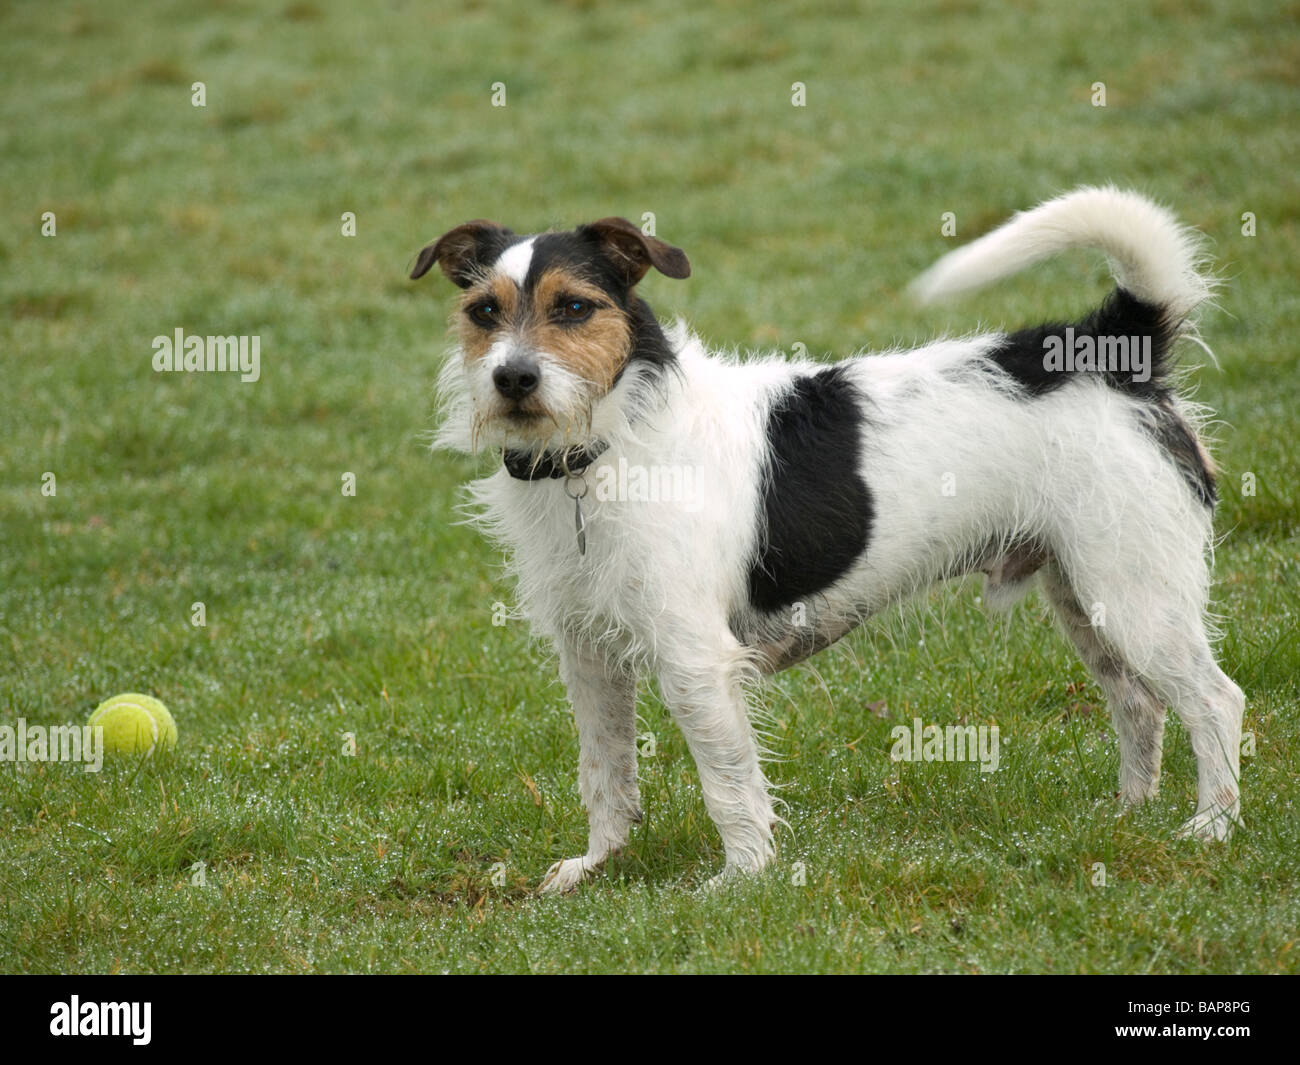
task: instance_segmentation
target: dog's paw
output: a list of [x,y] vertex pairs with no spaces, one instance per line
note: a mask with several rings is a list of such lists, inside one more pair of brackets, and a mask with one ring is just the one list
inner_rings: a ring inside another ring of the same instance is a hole
[[559,860],[551,866],[537,889],[537,894],[561,894],[574,891],[579,885],[594,869],[584,857]]
[[710,878],[704,883],[701,889],[704,893],[715,893],[733,887],[738,886],[758,876],[761,869],[750,869],[737,865],[727,865],[721,872]]
[[1239,814],[1230,808],[1219,808],[1200,811],[1183,825],[1177,833],[1177,837],[1212,842],[1223,842],[1228,840],[1236,827],[1241,827],[1242,823]]
[[703,885],[701,889],[703,893],[708,894],[717,893],[738,883],[744,875],[741,871],[732,867],[727,867],[721,872],[709,878]]

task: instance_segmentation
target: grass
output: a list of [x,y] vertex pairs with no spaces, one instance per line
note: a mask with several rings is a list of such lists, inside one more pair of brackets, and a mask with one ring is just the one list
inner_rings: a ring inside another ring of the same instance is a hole
[[[0,715],[34,724],[78,723],[109,693],[150,690],[171,705],[182,735],[175,754],[86,773],[71,765],[0,764],[0,970],[12,972],[648,971],[652,972],[1299,972],[1300,464],[1297,454],[1300,192],[1295,170],[1300,8],[1271,1],[988,5],[956,0],[919,5],[737,4],[264,4],[222,3],[6,5],[0,37],[0,338],[8,396],[0,416]],[[722,862],[687,750],[651,691],[640,711],[658,749],[641,766],[647,821],[605,877],[558,901],[529,893],[549,863],[584,846],[573,725],[549,659],[517,622],[493,626],[493,604],[510,599],[497,559],[453,511],[471,462],[426,451],[450,286],[404,279],[418,247],[465,218],[496,217],[521,230],[654,211],[659,233],[691,254],[694,278],[643,286],[661,315],[683,314],[715,342],[829,353],[1086,310],[1106,289],[1101,264],[1071,257],[941,312],[919,312],[900,296],[905,282],[946,248],[939,217],[951,210],[963,241],[1051,193],[1102,180],[1147,190],[1206,231],[1229,283],[1202,325],[1220,360],[1191,372],[1199,398],[1218,409],[1222,488],[1215,610],[1224,617],[1223,665],[1247,692],[1256,748],[1242,775],[1248,828],[1225,847],[1173,840],[1194,802],[1194,764],[1184,731],[1170,725],[1162,797],[1141,811],[1116,817],[1116,744],[1096,689],[1033,601],[1008,623],[984,616],[969,585],[873,624],[767,692],[788,822],[771,873],[717,896],[696,889]],[[1007,743],[998,774],[950,763],[892,764],[889,729],[912,720],[998,724]],[[151,338],[173,331],[261,335],[261,380],[151,372]],[[807,84],[807,107],[791,107],[793,82]],[[1089,105],[1095,81],[1107,84],[1107,107]],[[489,106],[499,80],[509,106]]]

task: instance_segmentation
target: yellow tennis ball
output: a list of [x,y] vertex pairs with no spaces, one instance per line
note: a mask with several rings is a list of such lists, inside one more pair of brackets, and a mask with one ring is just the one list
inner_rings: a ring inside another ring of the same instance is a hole
[[136,693],[127,693],[114,696],[99,705],[89,718],[89,725],[103,727],[103,743],[105,752],[125,754],[151,752],[156,748],[168,749],[175,746],[178,736],[176,725],[171,715],[162,702],[150,696]]

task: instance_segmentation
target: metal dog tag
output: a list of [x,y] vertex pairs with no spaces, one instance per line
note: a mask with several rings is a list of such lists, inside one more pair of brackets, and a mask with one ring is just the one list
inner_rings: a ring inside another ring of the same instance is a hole
[[[586,548],[586,520],[581,508],[581,500],[587,494],[588,488],[584,478],[580,476],[571,475],[566,478],[564,487],[566,493],[573,499],[575,506],[575,530],[579,554],[585,556]],[[581,493],[576,493],[570,489],[570,482],[577,480],[581,485],[582,489]]]
[[585,518],[581,509],[581,497],[574,497],[575,509],[575,525],[578,548],[580,555],[585,555],[586,547],[586,537]]

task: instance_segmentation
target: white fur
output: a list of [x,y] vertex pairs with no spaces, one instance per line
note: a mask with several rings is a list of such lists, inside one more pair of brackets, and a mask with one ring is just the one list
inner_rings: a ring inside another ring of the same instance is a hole
[[1016,216],[996,230],[943,257],[913,282],[912,291],[924,303],[966,291],[1012,274],[1072,247],[1101,249],[1110,259],[1114,276],[1121,285],[1143,301],[1167,307],[1173,319],[1183,319],[1210,294],[1212,284],[1201,268],[1200,241],[1195,231],[1180,225],[1171,213],[1134,192],[1108,187],[1082,187]]
[[[567,891],[621,847],[640,812],[634,743],[636,678],[653,675],[699,766],[704,801],[723,838],[727,873],[760,870],[773,853],[774,813],[745,696],[773,649],[816,633],[829,643],[870,614],[953,572],[984,548],[1031,536],[1052,549],[1041,579],[1068,635],[1107,693],[1121,738],[1121,796],[1134,803],[1156,791],[1164,705],[1174,705],[1190,732],[1199,767],[1198,811],[1187,831],[1222,839],[1239,815],[1237,756],[1244,697],[1214,662],[1204,622],[1208,590],[1209,515],[1146,432],[1144,404],[1093,377],[1029,401],[980,364],[996,334],[849,360],[850,373],[869,406],[862,473],[874,496],[875,520],[867,551],[847,575],[805,606],[805,618],[758,618],[747,604],[747,570],[757,547],[770,401],[793,377],[822,367],[773,357],[748,362],[707,350],[680,322],[669,334],[678,367],[651,382],[634,363],[609,395],[597,400],[569,387],[548,445],[599,438],[610,446],[584,477],[588,484],[605,464],[698,467],[704,476],[694,506],[585,498],[587,553],[576,549],[573,502],[563,481],[520,482],[501,469],[469,486],[477,523],[505,549],[523,610],[537,634],[555,644],[581,741],[580,786],[591,824],[588,852],[552,866],[542,889]],[[1184,317],[1207,290],[1195,267],[1192,238],[1159,209],[1132,194],[1084,189],[1025,214],[938,264],[923,281],[929,295],[972,286],[1075,244],[1097,245],[1116,257],[1125,286]],[[486,372],[453,359],[441,381],[447,406],[439,443],[466,450],[503,442],[490,432],[471,432]]]
[[503,252],[496,262],[494,269],[508,277],[518,285],[523,286],[532,260],[534,241],[533,237],[512,245]]

